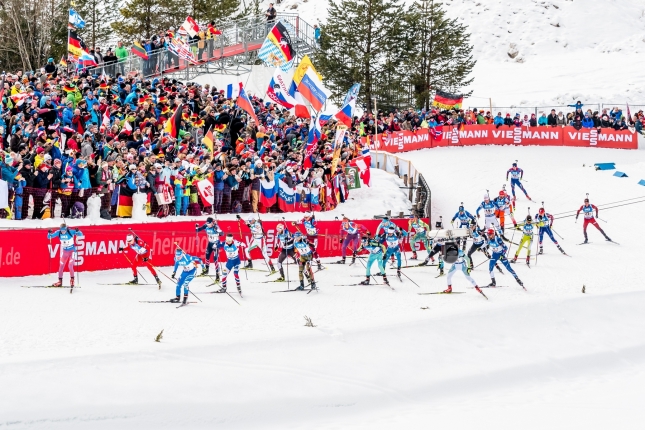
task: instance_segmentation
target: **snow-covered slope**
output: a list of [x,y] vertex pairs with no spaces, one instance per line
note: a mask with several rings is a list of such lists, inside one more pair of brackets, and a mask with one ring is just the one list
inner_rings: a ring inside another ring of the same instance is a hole
[[[645,107],[645,46],[645,3],[641,0],[445,0],[444,4],[449,16],[463,21],[470,29],[477,64],[474,72],[475,80],[470,89],[474,91],[472,99],[464,104],[473,107],[488,107],[488,98],[492,98],[494,106],[557,106],[569,104],[579,99],[589,102],[616,104],[628,102]],[[280,11],[299,13],[309,23],[325,22],[328,0],[285,0],[275,7]],[[403,0],[408,5],[413,0]]]
[[[207,294],[209,279],[197,278],[190,287],[204,301],[176,310],[172,304],[146,304],[139,300],[162,300],[174,296],[174,286],[165,280],[161,292],[154,286],[102,286],[96,284],[129,280],[130,270],[80,274],[80,288],[70,295],[67,290],[19,288],[51,281],[52,276],[4,280],[0,283],[0,428],[17,429],[371,429],[422,429],[431,426],[460,429],[640,428],[643,416],[640,400],[645,396],[644,293],[641,268],[643,232],[634,222],[644,203],[601,211],[602,227],[621,245],[605,242],[593,227],[589,233],[592,244],[580,246],[582,225],[570,217],[556,220],[554,226],[569,257],[561,255],[546,238],[545,253],[529,269],[521,262],[514,266],[529,292],[520,289],[509,274],[496,276],[502,288],[485,290],[488,301],[469,287],[460,273],[452,280],[456,295],[416,295],[444,289],[447,278],[436,278],[436,267],[403,269],[407,277],[400,283],[388,268],[394,291],[383,285],[343,286],[361,281],[364,267],[327,264],[327,269],[316,274],[321,291],[307,293],[271,293],[286,288],[286,284],[267,283],[263,272],[240,274],[245,297],[239,306],[225,295]],[[529,194],[553,213],[577,209],[587,191],[596,205],[645,195],[645,188],[635,183],[644,176],[645,152],[579,148],[481,147],[427,149],[407,154],[431,184],[434,216],[451,217],[461,201],[473,211],[487,188],[494,192],[502,186],[506,170],[516,158],[524,171]],[[614,161],[630,178],[614,178],[611,171],[594,171],[590,163]],[[488,269],[483,264],[471,273],[480,286],[488,282]],[[519,198],[518,216],[537,210],[537,204]],[[159,344],[152,340],[163,328],[165,337]],[[304,315],[311,318],[316,327],[304,327]],[[288,274],[294,280],[296,269],[290,265]],[[475,265],[485,260],[478,252]],[[384,208],[371,207],[375,214]]]

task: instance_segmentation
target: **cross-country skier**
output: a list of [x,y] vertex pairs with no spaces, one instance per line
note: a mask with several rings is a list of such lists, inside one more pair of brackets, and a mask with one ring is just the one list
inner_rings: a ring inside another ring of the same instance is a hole
[[397,266],[397,277],[401,278],[401,253],[402,247],[401,243],[402,239],[402,235],[408,235],[405,231],[398,232],[394,227],[389,227],[385,236],[384,241],[386,246],[386,250],[385,261],[389,258],[396,258]]
[[201,275],[208,275],[210,267],[211,254],[213,257],[216,277],[214,282],[219,282],[220,278],[220,265],[218,256],[219,254],[219,249],[217,245],[224,233],[212,217],[208,217],[205,224],[203,226],[199,226],[199,224],[195,223],[196,232],[205,231],[207,235],[208,241],[205,256],[205,263]]
[[499,236],[498,237],[493,229],[488,229],[487,232],[488,243],[492,254],[489,264],[489,270],[491,278],[491,282],[487,287],[495,287],[496,283],[494,275],[494,269],[498,260],[500,261],[513,276],[519,285],[523,287],[523,284],[510,265],[506,257],[507,247]]
[[552,226],[554,221],[554,217],[550,214],[546,213],[544,208],[540,208],[537,215],[535,217],[535,222],[539,230],[539,249],[538,254],[543,254],[543,237],[545,233],[548,235],[561,253],[566,254],[553,235],[552,230]]
[[[252,240],[249,246],[245,249],[246,263],[244,268],[253,268],[253,265],[250,253],[254,248],[259,248],[265,261],[270,269],[270,273],[275,273],[276,271],[271,260],[270,256],[267,251],[264,230],[261,221],[252,216],[250,216],[247,221],[246,225],[251,230],[252,236]],[[238,222],[241,221],[241,217],[237,214]]]
[[[594,205],[589,203],[589,199],[585,197],[584,203],[576,213],[576,222],[581,211],[583,212],[584,218],[584,223],[583,227],[584,237],[585,238],[584,243],[588,243],[587,226],[590,224],[594,225],[603,235],[608,242],[612,240],[607,236],[603,230],[599,225],[595,219],[598,215],[599,209]],[[595,218],[594,215],[594,210],[595,212]]]
[[292,225],[296,226],[302,224],[304,227],[306,234],[306,238],[308,243],[311,248],[312,253],[312,257],[316,260],[318,270],[322,270],[322,266],[319,255],[317,252],[318,238],[318,229],[316,225],[315,215],[312,213],[306,213],[302,220],[296,222],[292,222]]
[[533,222],[531,215],[527,215],[524,223],[521,227],[522,229],[523,235],[520,241],[519,246],[513,258],[512,262],[515,263],[522,249],[526,244],[527,251],[526,264],[530,266],[530,258],[532,242],[533,242],[534,228]]
[[[411,260],[417,260],[417,243],[422,243],[429,255],[431,249],[430,242],[431,242],[427,236],[430,230],[428,224],[419,219],[418,214],[414,214],[409,222],[408,228],[409,234],[413,235],[411,238],[410,245],[413,252]],[[420,252],[420,244],[418,249]]]
[[62,223],[58,231],[48,230],[48,239],[50,240],[57,237],[59,238],[61,248],[60,261],[58,275],[58,282],[54,283],[51,287],[62,287],[62,283],[65,266],[67,263],[70,276],[70,286],[73,287],[75,274],[74,267],[77,258],[75,240],[75,236],[80,238],[84,237],[83,233],[77,229],[69,229],[66,224]]
[[478,224],[470,224],[470,233],[473,243],[468,251],[467,256],[469,260],[471,265],[471,270],[473,267],[472,256],[475,251],[479,250],[485,254],[487,258],[491,258],[486,249],[487,247],[487,240],[483,230],[479,229]]
[[130,260],[134,279],[127,284],[135,285],[138,284],[138,274],[137,269],[139,265],[143,265],[147,267],[150,272],[154,277],[158,285],[161,286],[161,282],[154,268],[150,262],[151,257],[150,252],[143,240],[133,234],[128,234],[126,237],[126,247],[120,247],[119,250],[123,252],[125,249],[130,248],[136,254],[135,257]]
[[524,188],[520,181],[523,179],[523,170],[517,166],[517,162],[514,162],[511,168],[507,171],[506,180],[508,181],[510,173],[511,179],[511,187],[512,195],[515,199],[515,186],[518,186],[524,193],[528,200],[532,200],[531,199],[527,192]]
[[377,227],[375,234],[376,235],[381,235],[381,231],[382,230],[382,234],[386,234],[388,230],[388,228],[392,227],[396,230],[398,231],[399,229],[397,225],[391,221],[389,217],[385,215],[382,219],[382,220]]
[[218,248],[224,250],[227,260],[226,264],[222,271],[222,286],[218,292],[219,293],[226,293],[228,276],[233,270],[233,273],[238,291],[241,297],[242,294],[239,273],[241,263],[240,258],[240,248],[245,247],[245,243],[235,240],[234,240],[232,232],[226,235],[225,241],[218,242]]
[[189,291],[189,285],[196,275],[202,261],[197,257],[186,254],[182,249],[177,248],[175,252],[175,262],[173,272],[171,276],[174,279],[178,269],[182,269],[182,271],[177,282],[176,289],[176,297],[169,301],[173,303],[179,303],[181,299],[181,292],[182,286],[184,291],[183,304],[187,304],[187,302]]
[[361,226],[355,223],[350,221],[348,217],[343,217],[340,234],[342,242],[342,258],[336,263],[341,264],[345,264],[347,247],[348,248],[351,243],[353,246],[352,251],[352,265],[355,261],[357,249],[359,245],[359,235],[361,231]]
[[[469,228],[471,223],[476,223],[476,220],[474,216],[464,209],[464,205],[460,205],[456,214],[452,218],[451,222],[454,226],[454,222],[457,218],[459,221],[459,226],[456,228]],[[463,249],[465,248],[467,240],[466,238],[459,237],[457,240],[457,244]]]
[[477,218],[480,218],[480,211],[483,210],[485,218],[485,222],[484,229],[494,228],[498,233],[500,230],[500,226],[495,214],[497,207],[490,199],[488,193],[484,195],[484,200],[476,210],[476,214]]
[[383,277],[383,282],[387,285],[389,285],[386,275],[384,262],[385,258],[385,246],[380,236],[371,237],[371,234],[368,230],[362,238],[358,251],[364,249],[368,251],[369,255],[366,265],[366,279],[359,284],[364,285],[369,285],[370,281],[370,269],[374,262],[378,262],[378,267],[380,272],[379,275]]
[[426,258],[420,265],[424,266],[429,264],[431,260],[434,261],[434,255],[438,254],[439,258],[438,269],[440,272],[439,276],[442,276],[444,273],[444,263],[442,249],[443,243],[446,239],[440,238],[433,240],[429,239],[430,246],[434,243],[434,245]]
[[458,250],[458,255],[456,261],[452,265],[448,272],[447,277],[447,289],[442,292],[447,293],[452,293],[452,278],[455,273],[460,269],[468,281],[472,284],[477,291],[483,294],[481,290],[478,286],[476,282],[470,275],[472,265],[469,258],[462,250]]
[[293,236],[289,230],[282,224],[278,224],[276,227],[276,234],[274,250],[281,248],[281,251],[277,261],[277,266],[281,276],[276,281],[285,281],[285,276],[283,268],[283,264],[284,260],[290,257],[294,260],[294,264],[296,264],[294,246],[294,241]]
[[511,219],[513,223],[514,227],[517,227],[517,223],[513,215],[513,211],[511,203],[511,200],[504,190],[500,190],[498,197],[494,201],[497,208],[495,215],[498,219],[502,233],[504,232],[505,228],[505,215],[510,214]]
[[314,280],[313,272],[311,266],[313,255],[312,250],[308,241],[301,232],[296,232],[293,234],[294,242],[294,248],[298,256],[299,278],[300,284],[297,290],[304,290],[304,277],[306,276],[311,285],[311,289],[316,289],[316,284]]

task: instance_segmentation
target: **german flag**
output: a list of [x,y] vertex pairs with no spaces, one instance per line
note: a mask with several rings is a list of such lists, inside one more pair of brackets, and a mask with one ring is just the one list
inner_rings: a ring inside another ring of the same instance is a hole
[[202,144],[208,149],[211,154],[213,153],[213,145],[214,141],[213,132],[211,128],[202,139]]
[[76,31],[70,31],[68,41],[68,52],[76,57],[80,57],[83,53],[86,48],[86,46],[82,39],[77,35]]
[[432,105],[446,110],[455,109],[460,109],[462,105],[463,101],[463,94],[453,94],[438,90],[437,89]]
[[287,29],[281,21],[277,21],[279,22],[275,25],[267,36],[267,40],[268,39],[276,46],[280,48],[280,51],[285,55],[286,62],[290,62],[294,58],[294,54],[292,45],[290,37]]
[[131,48],[132,55],[133,54],[145,60],[149,59],[147,52],[143,46],[137,41],[136,40]]
[[179,131],[182,118],[183,105],[179,105],[176,109],[172,116],[166,121],[164,128],[164,132],[169,134],[172,138],[177,138]]

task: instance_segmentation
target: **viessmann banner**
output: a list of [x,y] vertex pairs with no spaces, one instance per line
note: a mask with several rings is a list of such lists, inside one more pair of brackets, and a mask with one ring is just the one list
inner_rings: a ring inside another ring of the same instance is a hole
[[[175,243],[190,254],[203,258],[207,244],[207,236],[203,233],[195,234],[195,222],[174,222],[170,223],[126,224],[79,227],[85,237],[76,239],[78,251],[77,259],[78,271],[94,271],[129,267],[127,260],[118,249],[125,246],[125,238],[130,228],[151,247],[153,256],[152,262],[156,266],[168,266],[174,264]],[[57,272],[61,250],[58,239],[47,240],[47,229],[26,229],[18,230],[0,231],[0,269],[3,277],[38,275]],[[318,251],[321,257],[332,257],[341,255],[340,231],[341,221],[319,221]],[[220,221],[218,224],[225,233],[233,233],[236,240],[240,240],[248,244],[251,240],[249,228],[234,221]],[[266,231],[269,250],[273,249],[275,238],[275,228],[278,222],[264,220],[263,225]],[[354,220],[374,234],[380,221],[376,220]],[[394,223],[407,230],[409,221],[405,219],[393,219]],[[264,265],[260,251],[256,249],[250,252],[253,259],[260,259],[260,266]],[[292,232],[298,231],[288,220],[285,225]],[[405,246],[409,251],[409,245],[405,237]],[[127,251],[129,259],[133,257],[131,251]],[[303,225],[297,227],[304,233]]]
[[484,145],[488,144],[507,145],[566,146],[573,147],[593,147],[623,149],[638,149],[638,134],[628,130],[618,131],[611,129],[585,129],[577,130],[571,126],[561,127],[510,127],[504,126],[497,128],[493,125],[465,125],[462,130],[456,126],[444,126],[439,138],[436,138],[431,130],[403,131],[378,136],[371,145],[371,149],[376,149],[394,153],[435,147]]

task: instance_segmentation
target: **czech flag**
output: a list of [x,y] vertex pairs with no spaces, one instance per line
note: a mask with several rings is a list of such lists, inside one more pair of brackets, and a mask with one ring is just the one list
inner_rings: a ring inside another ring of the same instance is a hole
[[302,97],[309,102],[314,110],[318,112],[322,109],[328,97],[327,95],[327,91],[322,82],[317,75],[312,69],[307,69],[297,88]]
[[270,207],[276,204],[277,196],[276,184],[275,180],[270,181],[262,180],[261,181],[260,203],[265,207]]
[[255,122],[256,126],[260,124],[253,107],[245,91],[244,90],[243,85],[240,81],[239,86],[239,97],[237,98],[236,105],[248,113]]
[[348,127],[351,127],[353,113],[355,105],[355,99],[354,99],[344,106],[335,116],[340,122],[344,124]]
[[278,188],[278,205],[281,211],[286,212],[295,212],[295,203],[296,201],[295,190],[291,188],[283,181],[276,179],[279,183]]

